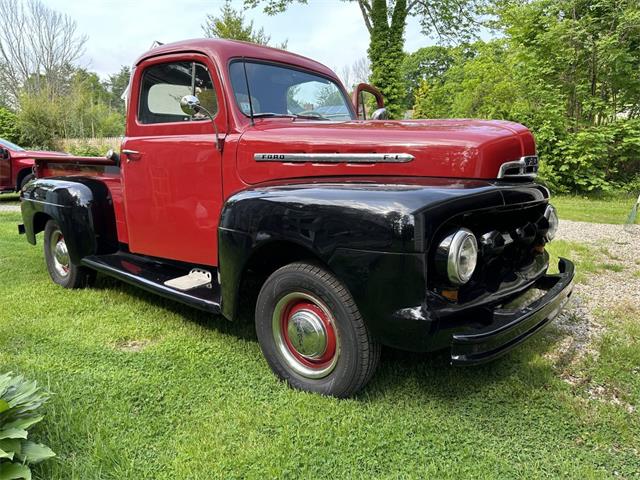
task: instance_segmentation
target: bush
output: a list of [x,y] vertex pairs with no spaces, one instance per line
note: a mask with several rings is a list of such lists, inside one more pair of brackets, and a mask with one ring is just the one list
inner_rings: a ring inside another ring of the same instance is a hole
[[4,107],[0,107],[0,137],[11,142],[15,143],[19,141],[20,135],[20,131],[18,127],[18,123],[16,115],[11,111]]
[[35,413],[48,399],[48,395],[39,388],[36,383],[27,381],[21,376],[16,377],[9,374],[0,375],[0,480],[9,480],[18,479],[31,480],[31,474],[29,465],[35,464],[55,456],[54,452],[44,445],[35,443],[27,439],[29,429],[44,418]]
[[586,128],[574,134],[570,134],[558,141],[556,146],[545,155],[541,176],[554,190],[565,193],[572,192],[611,192],[615,190],[635,190],[640,179],[640,120],[635,120],[620,120],[614,123]]
[[68,153],[78,156],[101,157],[106,155],[108,149],[106,150],[98,146],[89,144],[76,144],[70,145],[68,149]]

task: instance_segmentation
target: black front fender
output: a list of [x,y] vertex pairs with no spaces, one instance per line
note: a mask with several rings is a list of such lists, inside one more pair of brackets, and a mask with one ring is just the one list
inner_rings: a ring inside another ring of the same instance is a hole
[[[262,247],[275,242],[306,251],[326,265],[348,286],[358,304],[364,305],[369,294],[374,293],[369,287],[374,286],[377,293],[389,280],[400,287],[400,276],[414,281],[412,288],[393,296],[401,302],[406,293],[424,292],[423,266],[419,252],[423,242],[416,240],[415,218],[409,205],[403,204],[390,186],[385,192],[373,186],[342,184],[308,185],[289,185],[255,188],[238,193],[230,198],[223,209],[219,230],[219,269],[222,289],[223,313],[229,318],[234,318],[242,275],[249,260],[256,251],[259,256]],[[386,297],[378,299],[388,304]]]
[[81,177],[57,177],[38,179],[29,183],[21,194],[21,207],[25,233],[28,241],[35,246],[36,234],[43,230],[47,220],[52,219],[58,223],[65,237],[71,260],[75,263],[80,263],[81,259],[87,255],[116,252],[118,246],[115,217],[111,195],[106,185],[98,180]]

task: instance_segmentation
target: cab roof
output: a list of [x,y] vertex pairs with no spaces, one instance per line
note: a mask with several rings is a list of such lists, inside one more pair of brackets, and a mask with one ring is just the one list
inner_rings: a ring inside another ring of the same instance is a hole
[[221,39],[206,39],[194,39],[165,44],[151,49],[139,57],[135,62],[136,66],[143,61],[160,55],[193,52],[204,54],[212,58],[220,65],[226,65],[231,59],[243,57],[289,64],[318,72],[336,78],[335,73],[323,64],[303,56],[283,50],[242,41]]

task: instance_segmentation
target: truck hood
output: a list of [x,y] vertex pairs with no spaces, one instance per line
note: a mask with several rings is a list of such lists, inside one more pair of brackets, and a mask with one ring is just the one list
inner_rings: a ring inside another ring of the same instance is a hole
[[[278,178],[296,178],[326,176],[380,175],[488,179],[495,179],[502,164],[535,154],[535,142],[529,130],[520,124],[505,121],[451,120],[365,121],[327,122],[281,119],[262,119],[244,132],[240,138],[237,157],[238,171],[243,181],[252,184]],[[361,163],[354,162],[347,154],[389,154],[386,159],[381,155],[374,160]],[[303,157],[292,157],[293,154],[304,154]]]

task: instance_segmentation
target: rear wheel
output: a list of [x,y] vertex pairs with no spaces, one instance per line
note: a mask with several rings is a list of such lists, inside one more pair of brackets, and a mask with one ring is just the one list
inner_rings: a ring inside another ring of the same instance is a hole
[[34,179],[36,177],[32,174],[26,174],[21,180],[19,186],[19,191],[22,191],[23,187],[30,181]]
[[275,374],[295,388],[338,397],[348,397],[360,390],[372,376],[380,357],[380,346],[371,336],[348,290],[331,274],[319,266],[306,263],[294,263],[279,269],[270,276],[261,289],[256,306],[256,327],[258,339],[264,355]]
[[57,223],[50,219],[45,226],[44,235],[44,252],[47,269],[52,280],[59,285],[65,288],[82,288],[91,284],[95,278],[96,272],[85,267],[75,265],[70,258],[66,242],[62,231]]

